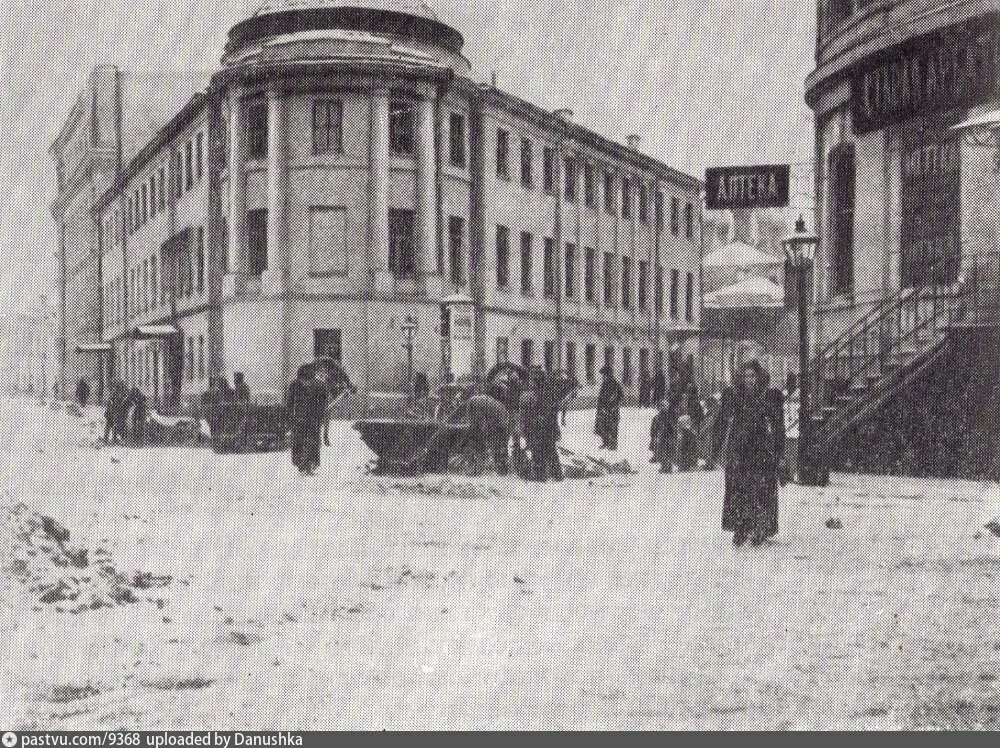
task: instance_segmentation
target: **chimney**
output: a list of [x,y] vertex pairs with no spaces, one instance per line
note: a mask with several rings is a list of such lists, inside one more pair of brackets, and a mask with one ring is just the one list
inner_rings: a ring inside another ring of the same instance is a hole
[[630,134],[627,139],[627,145],[629,149],[634,150],[638,150],[641,142],[641,137],[636,134]]

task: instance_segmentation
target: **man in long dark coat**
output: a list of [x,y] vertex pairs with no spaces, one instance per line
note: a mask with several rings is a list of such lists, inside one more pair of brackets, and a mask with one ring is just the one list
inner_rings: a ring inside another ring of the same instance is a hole
[[289,387],[287,405],[291,436],[291,455],[293,464],[305,475],[312,475],[320,465],[320,453],[321,431],[325,416],[325,410],[328,392],[326,386],[316,380],[314,367],[308,364],[300,367],[296,378]]
[[785,438],[784,399],[781,392],[770,387],[768,374],[757,361],[750,361],[740,368],[737,382],[723,392],[721,408],[716,423],[714,451],[725,463],[725,492],[722,523],[723,529],[734,533],[733,542],[739,547],[749,538],[754,546],[778,533],[778,472],[784,449]]
[[622,387],[615,377],[612,368],[606,365],[601,370],[604,379],[598,395],[595,423],[595,434],[601,439],[601,448],[613,450],[617,449],[620,414],[620,409],[624,394]]
[[125,401],[127,394],[125,385],[120,379],[114,378],[110,382],[108,397],[105,407],[106,428],[103,441],[107,444],[123,441],[125,436],[121,412],[125,407]]
[[530,387],[520,398],[520,427],[528,450],[531,454],[527,478],[543,482],[549,479],[561,481],[564,476],[557,445],[561,434],[559,423],[559,411],[562,400],[572,391],[573,382],[564,375],[547,375],[538,368],[533,368],[530,373]]

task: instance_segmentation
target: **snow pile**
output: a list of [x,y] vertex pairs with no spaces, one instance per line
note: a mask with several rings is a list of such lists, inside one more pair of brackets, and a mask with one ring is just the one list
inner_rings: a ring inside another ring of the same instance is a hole
[[611,462],[592,455],[572,451],[563,447],[559,447],[560,458],[562,463],[565,477],[571,479],[593,478],[614,475],[625,475],[638,473],[625,458],[616,462]]
[[91,555],[89,548],[70,546],[70,531],[50,517],[31,511],[23,502],[5,509],[0,526],[0,542],[6,547],[0,573],[21,583],[29,594],[41,604],[53,605],[56,611],[74,613],[129,604],[139,600],[135,591],[170,585],[171,577],[141,572],[128,576],[119,573],[109,552],[103,547],[96,548]]

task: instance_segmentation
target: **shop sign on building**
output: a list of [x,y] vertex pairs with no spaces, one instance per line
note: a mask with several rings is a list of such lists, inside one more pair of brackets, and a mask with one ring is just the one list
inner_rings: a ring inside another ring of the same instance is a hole
[[980,22],[974,26],[955,26],[910,40],[869,57],[856,66],[851,76],[851,106],[854,131],[859,134],[881,129],[888,125],[918,115],[971,106],[1000,94],[1000,24]]
[[756,165],[750,166],[713,167],[706,169],[705,190],[706,208],[724,210],[786,207],[789,201],[790,165]]

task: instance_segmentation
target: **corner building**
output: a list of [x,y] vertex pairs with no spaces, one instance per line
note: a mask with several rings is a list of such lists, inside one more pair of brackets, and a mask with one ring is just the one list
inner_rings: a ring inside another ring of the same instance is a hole
[[164,407],[180,406],[206,388],[208,375],[244,372],[254,394],[279,396],[301,363],[320,353],[340,360],[361,391],[399,390],[406,384],[407,364],[403,327],[413,325],[413,367],[434,382],[465,373],[481,373],[501,359],[573,370],[587,399],[597,394],[599,368],[608,361],[629,384],[658,367],[689,365],[697,350],[702,184],[628,146],[613,143],[575,124],[567,111],[551,113],[472,79],[460,33],[443,23],[421,2],[271,2],[232,29],[219,72],[128,165],[98,203],[103,339],[113,346],[112,365]]
[[969,277],[971,266],[996,265],[1000,236],[996,141],[952,128],[1000,108],[1000,4],[995,0],[909,0],[882,2],[867,0],[819,0],[816,67],[806,80],[806,100],[815,113],[816,215],[821,241],[816,270],[816,309],[820,347],[837,339],[851,324],[908,289],[928,296],[930,288],[952,289]]

